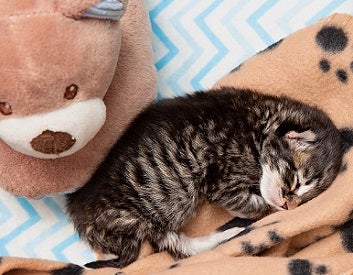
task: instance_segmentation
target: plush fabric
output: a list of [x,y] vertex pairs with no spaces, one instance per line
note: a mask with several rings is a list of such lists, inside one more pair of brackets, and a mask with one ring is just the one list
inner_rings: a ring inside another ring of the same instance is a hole
[[[122,274],[145,274],[149,273],[166,274],[337,274],[352,274],[353,270],[353,150],[349,150],[353,140],[353,131],[346,130],[347,150],[342,171],[329,189],[316,198],[293,210],[276,212],[252,224],[239,236],[211,250],[177,262],[165,252],[149,255],[151,250],[145,250],[140,259],[120,271],[112,269],[88,270],[69,264],[65,266],[61,263],[37,260],[4,258],[0,266],[0,270],[39,270],[46,274]],[[351,128],[352,124],[353,59],[352,55],[353,21],[351,16],[336,14],[291,35],[248,60],[239,67],[216,83],[217,87],[224,86],[248,87],[275,94],[286,94],[309,103],[318,105],[328,113],[339,128]],[[192,236],[203,235],[211,232],[232,218],[225,211],[215,206],[205,204],[200,210],[197,216],[186,224],[183,231]]]
[[[70,155],[51,159],[45,159],[24,154],[13,149],[21,144],[21,141],[16,142],[16,134],[9,137],[16,145],[12,147],[0,138],[1,164],[0,162],[1,188],[15,195],[30,198],[37,198],[45,195],[72,190],[83,185],[89,178],[130,121],[140,110],[156,97],[156,73],[152,59],[151,30],[145,5],[142,0],[121,1],[125,6],[126,11],[121,20],[113,21],[81,18],[82,11],[99,0],[73,1],[20,0],[8,1],[0,1],[0,31],[3,38],[0,43],[0,56],[2,72],[0,76],[2,87],[0,94],[0,102],[8,102],[12,108],[11,116],[0,115],[0,127],[7,129],[7,125],[2,125],[2,120],[26,118],[36,115],[38,119],[56,110],[63,110],[74,103],[84,102],[93,98],[97,98],[106,105],[106,117],[101,116],[101,121],[97,125],[97,129],[91,133],[85,145]],[[42,128],[39,132],[57,127],[54,131],[60,132],[59,121],[64,129],[73,119],[80,118],[71,128],[80,128],[85,124],[90,129],[90,123],[97,117],[94,113],[92,119],[82,113],[73,112],[60,116],[48,129]],[[72,84],[77,84],[79,90],[75,100],[64,100],[65,89]],[[88,111],[97,112],[93,105]],[[0,137],[6,133],[0,130]],[[103,118],[104,126],[100,127]],[[23,127],[29,127],[27,122]]]

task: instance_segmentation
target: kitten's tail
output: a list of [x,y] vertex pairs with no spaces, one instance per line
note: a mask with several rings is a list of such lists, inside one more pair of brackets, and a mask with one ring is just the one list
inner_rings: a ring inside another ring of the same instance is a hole
[[[220,244],[229,240],[233,238],[245,229],[244,227],[233,227],[235,228],[228,229],[222,232],[219,232],[206,236],[191,238],[182,233],[170,232],[162,236],[164,237],[158,239],[155,243],[160,252],[166,250],[170,253],[176,258],[179,259],[195,255],[197,254],[214,248]],[[102,260],[88,263],[84,266],[91,268],[116,267],[120,268],[124,266],[119,258],[115,258],[108,260]]]

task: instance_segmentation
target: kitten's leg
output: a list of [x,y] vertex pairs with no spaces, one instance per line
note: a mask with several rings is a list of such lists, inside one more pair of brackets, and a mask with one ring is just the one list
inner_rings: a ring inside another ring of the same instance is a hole
[[237,207],[234,209],[230,208],[234,205],[227,205],[226,203],[219,203],[220,206],[222,206],[229,211],[232,216],[241,218],[246,219],[255,219],[257,220],[273,212],[273,210],[266,202],[261,196],[254,194],[249,193],[251,194],[244,194],[244,198],[239,205],[235,205]]
[[155,242],[158,247],[160,251],[166,250],[171,253],[174,257],[178,259],[187,257],[192,256],[197,254],[214,248],[220,244],[226,241],[231,239],[237,235],[246,228],[232,228],[221,232],[215,233],[211,235],[193,238],[189,237],[182,233],[179,234],[175,232],[169,232],[163,236],[164,237]]
[[[101,260],[88,263],[85,266],[87,267],[97,269],[95,268],[112,267],[121,268],[131,263],[136,260],[139,254],[140,249],[142,241],[134,234],[121,234],[113,238],[114,248],[109,249],[109,253],[116,255],[118,255],[116,258],[108,260]],[[109,236],[106,237],[109,238]]]

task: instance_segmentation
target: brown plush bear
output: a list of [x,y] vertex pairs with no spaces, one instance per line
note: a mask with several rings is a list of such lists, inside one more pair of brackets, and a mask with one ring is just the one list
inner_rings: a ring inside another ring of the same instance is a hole
[[1,70],[0,79],[2,86],[0,93],[0,150],[1,154],[0,169],[1,178],[0,186],[13,194],[30,198],[36,198],[49,194],[76,189],[85,183],[129,122],[144,106],[154,99],[156,93],[155,86],[156,73],[153,65],[150,35],[151,31],[146,10],[143,1],[137,0],[126,1],[110,0],[84,0],[80,1],[60,0],[51,1],[41,0],[2,0],[0,4],[0,54]]

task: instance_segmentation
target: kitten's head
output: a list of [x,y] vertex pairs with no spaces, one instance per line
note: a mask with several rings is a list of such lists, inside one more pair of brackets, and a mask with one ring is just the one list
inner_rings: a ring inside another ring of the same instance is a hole
[[339,172],[342,162],[343,152],[340,132],[332,124],[325,121],[324,125],[320,125],[320,122],[310,128],[303,128],[285,123],[279,127],[276,131],[268,136],[263,143],[262,152],[260,160],[262,169],[262,175],[260,183],[260,191],[266,202],[279,210],[283,210],[292,209],[305,202],[315,197],[327,189]]

